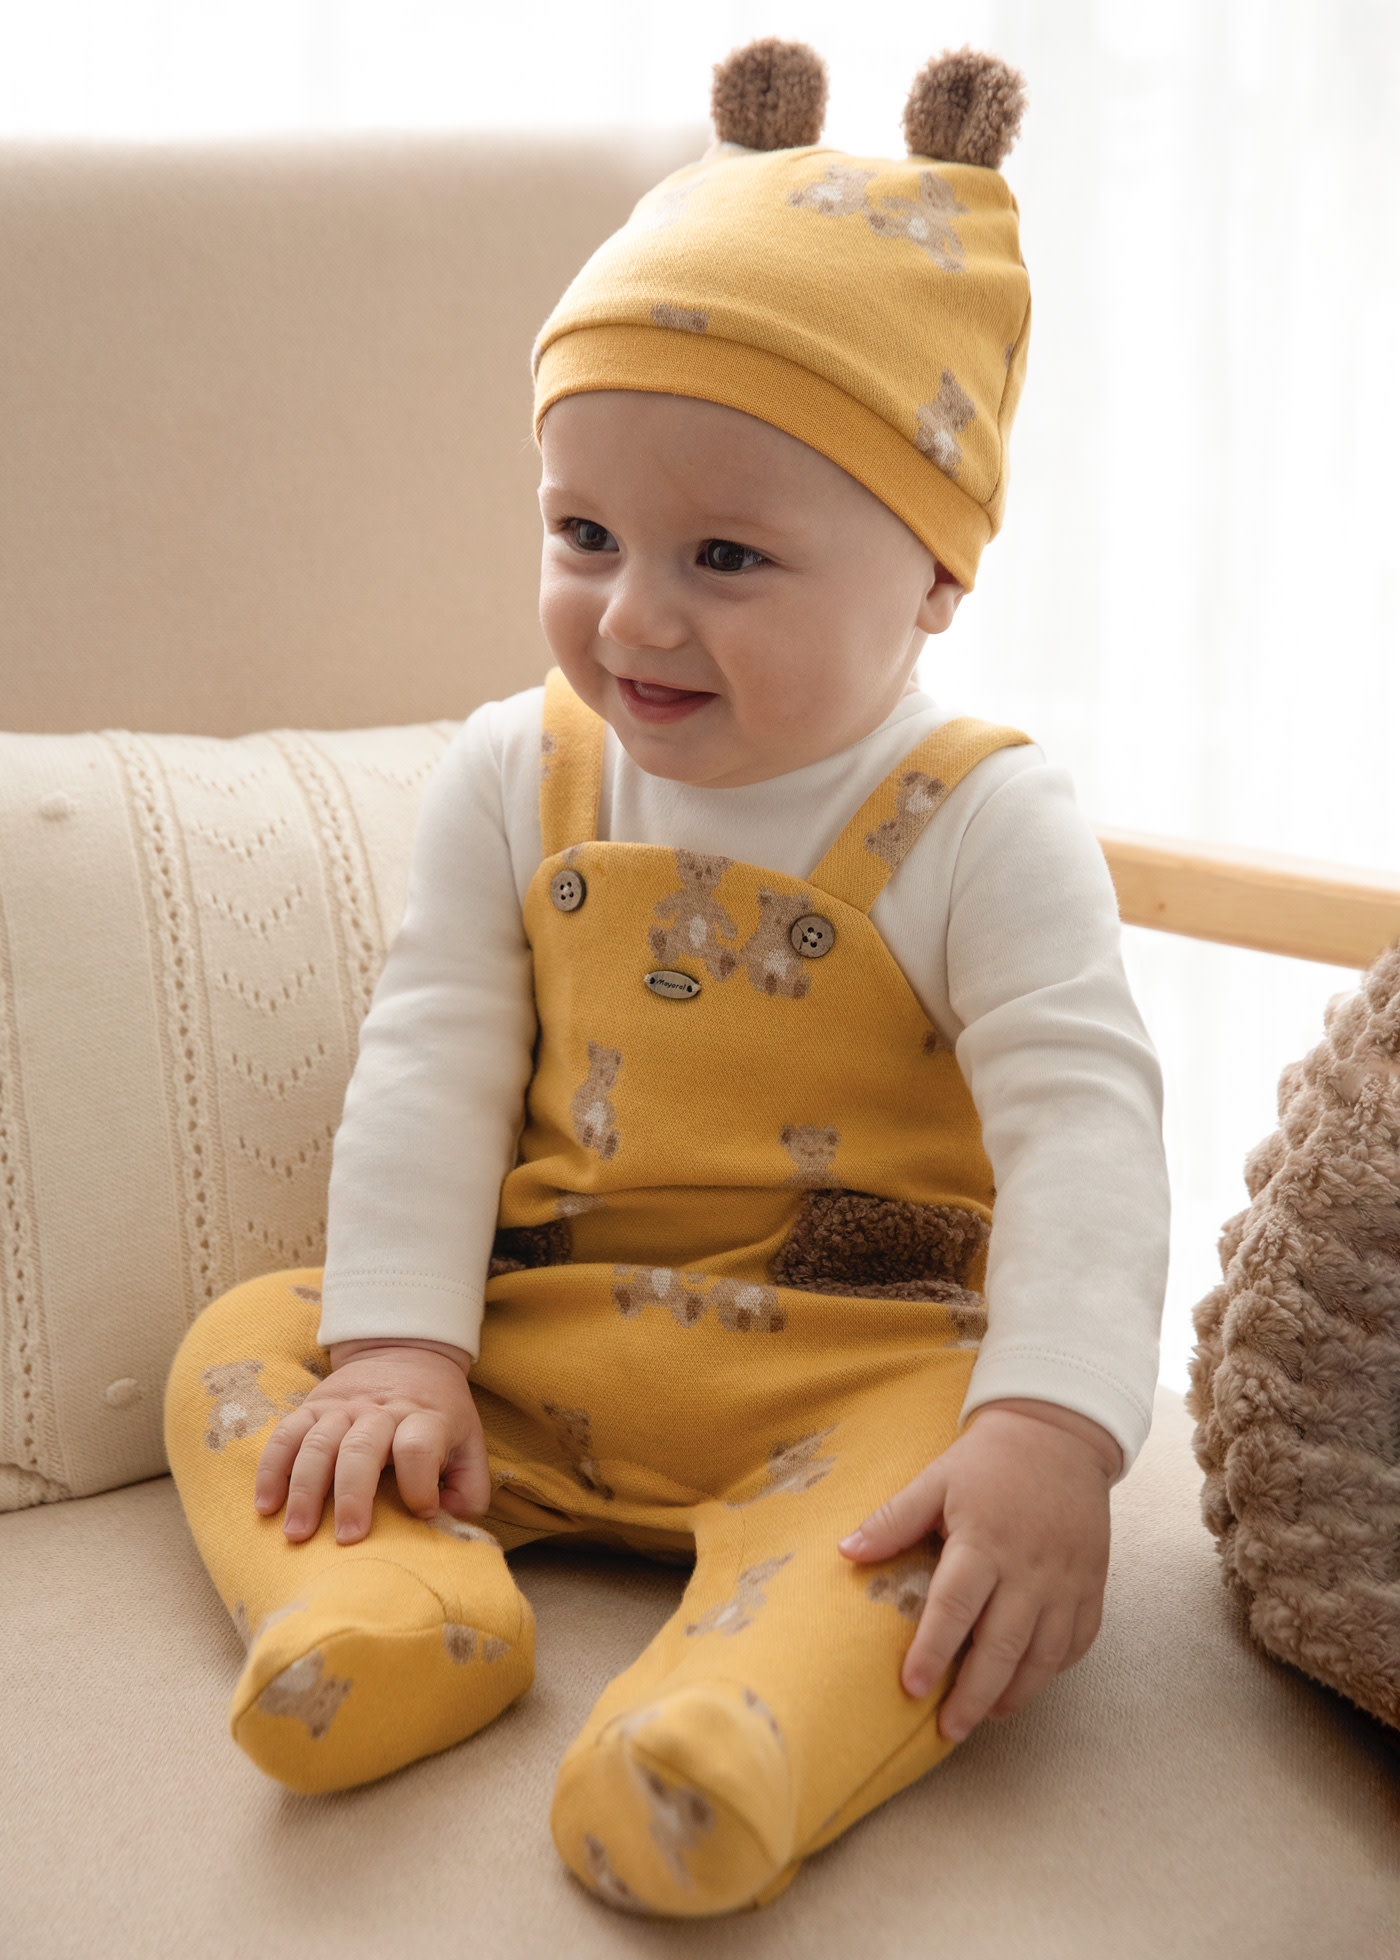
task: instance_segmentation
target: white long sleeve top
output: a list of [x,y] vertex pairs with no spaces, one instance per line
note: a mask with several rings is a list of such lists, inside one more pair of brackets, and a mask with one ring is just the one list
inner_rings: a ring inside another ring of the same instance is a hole
[[[1076,806],[1068,777],[1032,745],[992,753],[955,788],[875,902],[870,915],[929,1017],[951,1042],[977,1109],[997,1190],[987,1272],[988,1329],[973,1370],[963,1418],[987,1401],[1022,1396],[1056,1403],[1098,1421],[1122,1446],[1126,1470],[1148,1434],[1166,1268],[1168,1213],[1159,1068],[1122,972],[1116,899],[1096,838]],[[476,1355],[501,1185],[516,1158],[536,1027],[522,900],[543,856],[538,801],[542,689],[482,707],[463,724],[424,796],[404,918],[375,993],[334,1146],[320,1342],[411,1337],[449,1343]],[[738,788],[700,789],[645,774],[607,733],[598,838],[698,850],[806,878],[868,793],[947,716],[927,694],[909,691],[882,725],[847,750],[776,779]]]

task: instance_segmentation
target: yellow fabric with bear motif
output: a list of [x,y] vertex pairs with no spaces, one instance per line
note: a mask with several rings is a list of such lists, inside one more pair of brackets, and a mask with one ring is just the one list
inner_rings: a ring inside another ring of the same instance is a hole
[[[180,1348],[166,1395],[166,1447],[197,1545],[249,1649],[230,1712],[235,1739],[270,1774],[308,1793],[362,1783],[471,1735],[530,1685],[534,1623],[502,1553],[545,1536],[590,1540],[697,1563],[678,1612],[601,1698],[561,1766],[551,1821],[559,1852],[585,1885],[620,1909],[699,1917],[775,1898],[807,1855],[946,1755],[936,1716],[946,1685],[917,1702],[900,1687],[899,1668],[927,1593],[934,1557],[923,1547],[876,1568],[847,1563],[835,1542],[954,1439],[983,1320],[979,1283],[993,1188],[968,1090],[866,912],[963,773],[1017,732],[956,721],[921,743],[874,793],[808,880],[666,849],[596,841],[603,727],[555,674],[546,691],[541,810],[546,853],[526,900],[541,1034],[519,1162],[507,1179],[473,1392],[487,1440],[494,1498],[479,1524],[412,1518],[385,1477],[366,1540],[337,1547],[329,1505],[316,1535],[297,1546],[252,1508],[253,1471],[272,1425],[328,1368],[316,1343],[319,1273],[276,1273],[238,1288],[201,1313]],[[655,971],[677,972],[699,991],[668,999],[645,985]],[[791,941],[799,919],[814,929],[808,958]]]
[[1029,281],[1020,254],[1017,204],[1000,172],[968,164],[856,157],[819,146],[760,152],[722,143],[644,196],[625,225],[581,269],[540,331],[535,350],[535,429],[563,395],[609,389],[670,393],[718,402],[768,421],[828,456],[890,507],[969,590],[983,549],[1003,520],[1010,429],[1024,379],[1030,320]]

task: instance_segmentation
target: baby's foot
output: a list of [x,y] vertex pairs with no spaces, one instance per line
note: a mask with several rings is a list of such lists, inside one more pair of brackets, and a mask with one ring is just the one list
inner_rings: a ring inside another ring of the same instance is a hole
[[405,1568],[390,1561],[363,1555],[336,1562],[313,1578],[298,1598],[252,1627],[248,1658],[231,1703],[230,1726],[235,1740],[263,1770],[296,1791],[310,1794],[362,1784],[454,1744],[480,1729],[530,1685],[533,1661],[533,1622],[519,1597],[507,1602],[514,1625],[499,1631],[449,1619],[437,1594]]
[[794,1800],[786,1751],[776,1722],[757,1696],[735,1683],[719,1681],[680,1685],[608,1724],[594,1739],[569,1752],[561,1768],[551,1820],[556,1844],[571,1869],[605,1901],[625,1911],[695,1917],[728,1911],[773,1895],[793,1866]]

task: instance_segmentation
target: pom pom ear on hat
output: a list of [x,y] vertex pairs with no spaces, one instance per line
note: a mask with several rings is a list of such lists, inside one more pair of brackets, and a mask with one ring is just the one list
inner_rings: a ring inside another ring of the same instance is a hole
[[955,53],[946,51],[929,62],[915,78],[904,113],[903,131],[911,155],[997,169],[1015,144],[1025,106],[1025,79],[1001,59],[966,47]]
[[827,73],[821,58],[807,44],[767,38],[737,49],[715,67],[711,101],[712,120],[718,140],[760,152],[813,145],[820,140],[827,100]]

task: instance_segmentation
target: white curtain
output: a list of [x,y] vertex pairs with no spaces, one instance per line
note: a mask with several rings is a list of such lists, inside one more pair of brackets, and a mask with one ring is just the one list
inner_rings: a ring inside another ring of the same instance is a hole
[[[1024,725],[1076,776],[1086,811],[1105,824],[1371,865],[1400,865],[1400,798],[1394,765],[1400,705],[1400,558],[1393,477],[1400,446],[1400,7],[1383,0],[954,0],[945,4],[638,0],[545,0],[518,6],[435,0],[0,0],[0,135],[175,137],[296,129],[704,122],[710,63],[757,33],[809,38],[832,66],[829,139],[847,148],[897,154],[899,110],[912,75],[930,53],[965,42],[1001,51],[1028,75],[1031,111],[1007,173],[1020,200],[1037,314],[1007,524],[953,630],[927,657],[926,681],[952,706]],[[1277,1071],[1317,1039],[1324,1002],[1354,975],[1131,931],[1127,955],[1143,1010],[1164,1058],[1177,1219],[1163,1376],[1183,1383],[1192,1303],[1212,1283],[1218,1226],[1241,1203],[1243,1152],[1271,1126]]]

